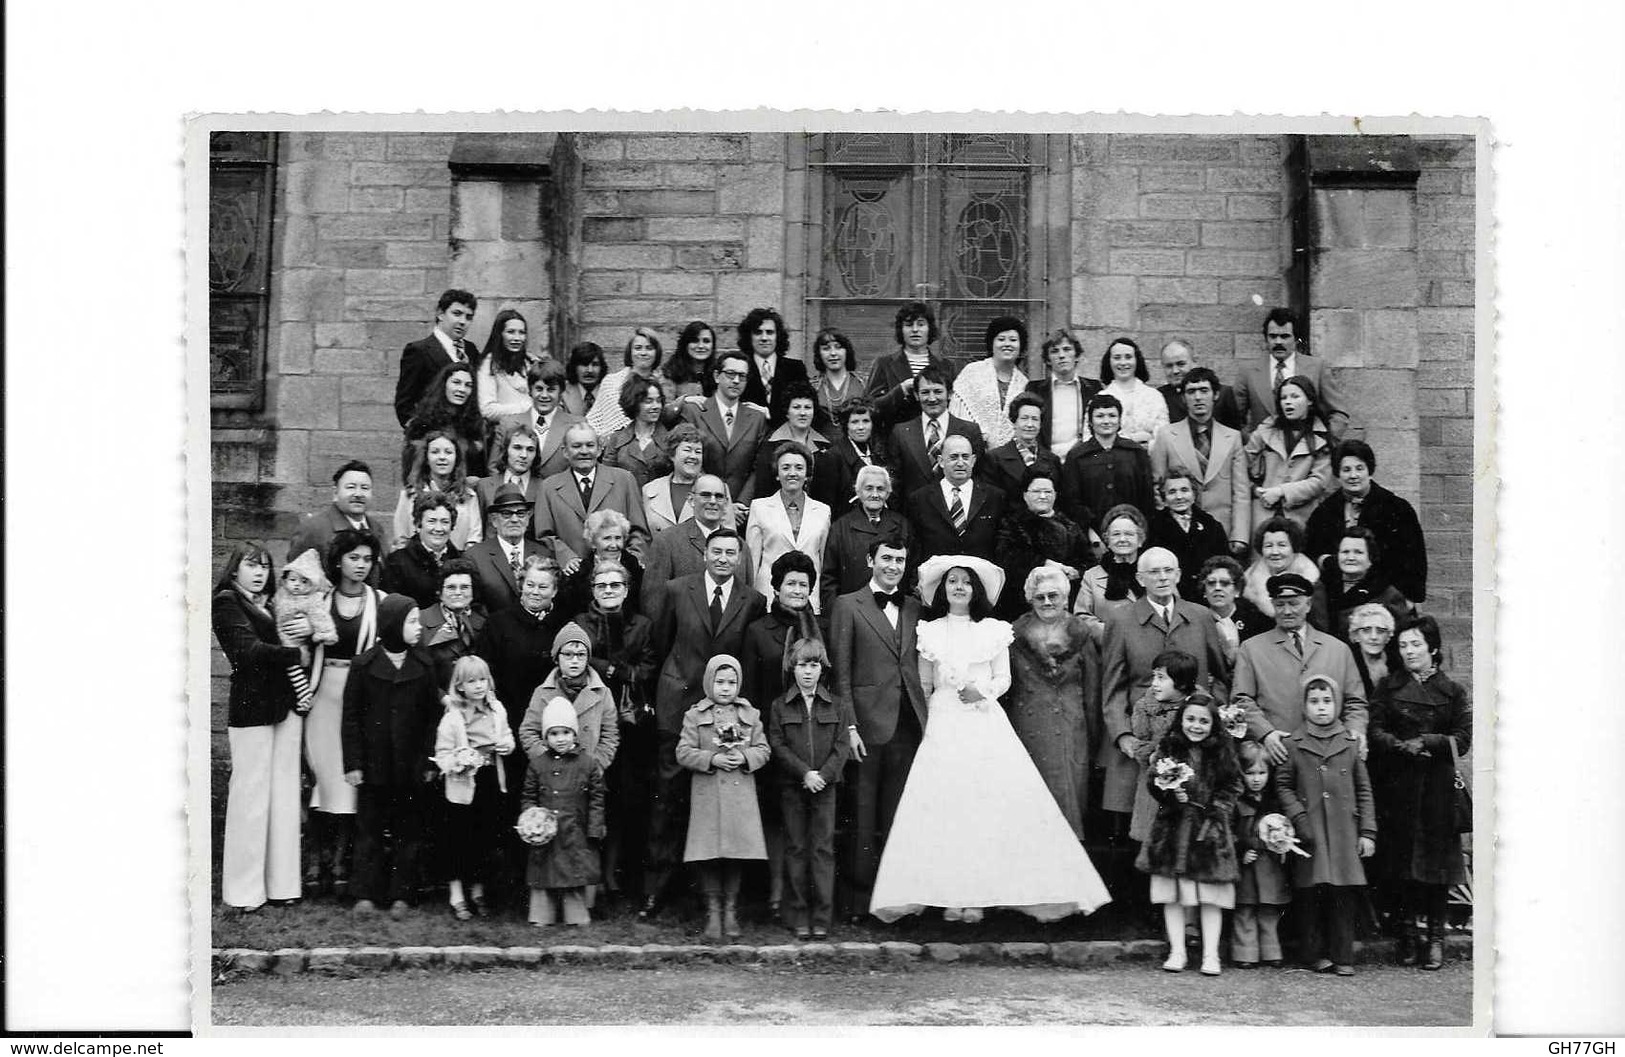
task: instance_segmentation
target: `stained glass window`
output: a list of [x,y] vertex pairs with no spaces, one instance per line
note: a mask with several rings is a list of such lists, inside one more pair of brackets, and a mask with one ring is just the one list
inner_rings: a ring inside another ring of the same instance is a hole
[[262,406],[267,338],[276,137],[270,132],[215,132],[210,135],[208,280],[209,284],[210,374],[211,407],[257,410]]
[[1034,279],[1029,214],[1035,155],[1034,137],[1020,134],[926,134],[832,133],[811,137],[810,162],[821,179],[822,207],[819,259],[813,263],[809,320],[841,329],[854,341],[862,366],[894,350],[893,318],[900,303],[923,299],[935,309],[943,334],[936,351],[961,362],[981,355],[986,323],[997,315],[1016,314],[1038,327],[1044,306]]

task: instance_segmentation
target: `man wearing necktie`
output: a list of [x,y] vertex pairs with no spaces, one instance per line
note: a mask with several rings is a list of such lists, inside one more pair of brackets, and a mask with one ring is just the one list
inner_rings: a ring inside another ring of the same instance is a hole
[[477,599],[491,615],[518,604],[520,596],[520,572],[526,559],[544,554],[543,548],[529,537],[528,531],[533,515],[533,503],[516,487],[504,484],[498,488],[487,512],[489,529],[484,540],[470,545],[463,556],[474,565]]
[[[1131,722],[1134,704],[1149,687],[1157,656],[1172,649],[1189,655],[1197,664],[1196,685],[1222,705],[1229,699],[1230,665],[1214,620],[1206,608],[1179,598],[1180,567],[1177,557],[1166,548],[1150,547],[1138,557],[1135,577],[1145,593],[1129,605],[1106,613],[1101,653],[1102,724],[1105,744],[1115,749],[1106,754],[1102,807],[1113,812],[1132,813],[1138,789],[1143,782],[1141,769],[1154,746],[1142,744],[1133,735]],[[1141,841],[1150,835],[1148,830],[1129,835]]]
[[464,339],[477,310],[477,297],[466,290],[449,289],[442,293],[437,304],[434,329],[429,336],[406,344],[401,355],[394,404],[399,423],[404,428],[432,379],[444,367],[453,362],[473,362],[475,350],[473,345]]
[[944,475],[941,481],[926,485],[909,496],[906,506],[919,552],[924,555],[959,553],[995,560],[998,527],[1005,508],[1005,495],[985,483],[977,483],[972,479],[977,459],[969,439],[959,434],[951,434],[942,443]]
[[545,479],[539,487],[535,521],[538,538],[551,547],[564,576],[575,573],[590,550],[584,537],[586,517],[595,510],[607,508],[622,511],[635,529],[647,534],[647,525],[641,502],[641,490],[631,472],[617,467],[599,464],[599,440],[591,425],[578,420],[565,430],[564,445],[568,460],[568,468]]
[[1243,641],[1237,651],[1233,692],[1234,702],[1246,707],[1250,736],[1261,741],[1275,763],[1286,761],[1285,735],[1301,726],[1303,710],[1302,687],[1304,679],[1317,674],[1335,679],[1344,693],[1342,721],[1359,742],[1362,759],[1366,752],[1367,702],[1352,652],[1344,642],[1307,624],[1313,588],[1305,577],[1289,572],[1269,577],[1265,587],[1275,608],[1275,629]]
[[671,645],[659,673],[656,690],[657,770],[653,777],[644,883],[645,902],[639,916],[646,919],[658,912],[671,875],[680,863],[687,823],[689,775],[676,761],[675,752],[685,712],[705,695],[701,683],[708,661],[717,654],[744,655],[745,629],[766,612],[766,600],[735,575],[742,556],[744,541],[736,529],[727,526],[710,533],[705,544],[705,570],[672,582],[669,589],[658,596],[651,641]]
[[1289,308],[1274,308],[1269,313],[1262,328],[1268,355],[1264,359],[1243,364],[1233,392],[1244,430],[1248,434],[1275,411],[1275,393],[1282,381],[1297,375],[1307,377],[1314,385],[1319,396],[1319,404],[1333,439],[1340,438],[1348,425],[1347,403],[1336,377],[1323,360],[1300,348],[1303,335],[1296,316]]
[[758,307],[747,314],[737,327],[737,349],[749,354],[748,376],[741,399],[767,409],[767,424],[770,431],[785,424],[789,400],[787,395],[795,382],[811,384],[805,362],[789,355],[789,331],[781,315],[774,308]]

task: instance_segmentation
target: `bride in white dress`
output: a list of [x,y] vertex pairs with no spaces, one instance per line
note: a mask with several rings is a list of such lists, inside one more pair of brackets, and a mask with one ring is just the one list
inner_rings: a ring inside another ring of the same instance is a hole
[[982,558],[955,555],[930,557],[919,569],[920,596],[948,615],[918,625],[917,644],[921,680],[929,699],[926,727],[881,858],[869,911],[885,922],[931,907],[943,907],[946,920],[980,921],[985,907],[1013,908],[1045,921],[1092,910],[1109,901],[1109,894],[996,700],[1010,687],[1008,649],[1013,637],[1009,623],[986,617],[1003,584],[1003,571]]

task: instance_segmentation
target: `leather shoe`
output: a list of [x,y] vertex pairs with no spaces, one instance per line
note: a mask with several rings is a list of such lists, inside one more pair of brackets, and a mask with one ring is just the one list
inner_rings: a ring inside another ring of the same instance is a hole
[[1334,974],[1341,977],[1355,976],[1355,970],[1352,965],[1340,964],[1334,967]]
[[647,921],[653,919],[658,913],[660,909],[658,898],[651,896],[645,899],[637,914],[638,920],[643,921]]
[[389,912],[390,919],[398,921],[404,920],[407,915],[409,908],[407,903],[402,900],[395,900],[391,905]]
[[377,912],[377,908],[374,902],[369,899],[361,899],[356,901],[351,911],[358,916],[369,916]]
[[829,933],[827,929],[820,927],[816,927],[811,930],[811,937],[815,940],[823,940],[828,939]]
[[795,937],[799,940],[808,940],[811,936],[811,931],[806,925],[797,925],[794,930]]

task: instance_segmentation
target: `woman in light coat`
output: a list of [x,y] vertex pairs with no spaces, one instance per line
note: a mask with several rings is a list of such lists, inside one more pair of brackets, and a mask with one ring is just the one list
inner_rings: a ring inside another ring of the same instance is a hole
[[1301,374],[1285,379],[1276,392],[1276,413],[1261,423],[1244,447],[1253,484],[1253,520],[1256,525],[1276,514],[1287,516],[1304,525],[1323,497],[1330,493],[1332,477],[1331,454],[1333,443],[1312,382]]
[[[750,576],[753,587],[765,597],[774,597],[771,573],[774,561],[780,556],[793,550],[809,555],[820,574],[831,523],[830,506],[806,495],[805,485],[813,458],[806,448],[793,441],[784,441],[774,451],[774,462],[780,486],[774,494],[752,501],[746,528],[746,547],[753,560]],[[820,611],[820,597],[815,594],[811,600],[815,612]]]

